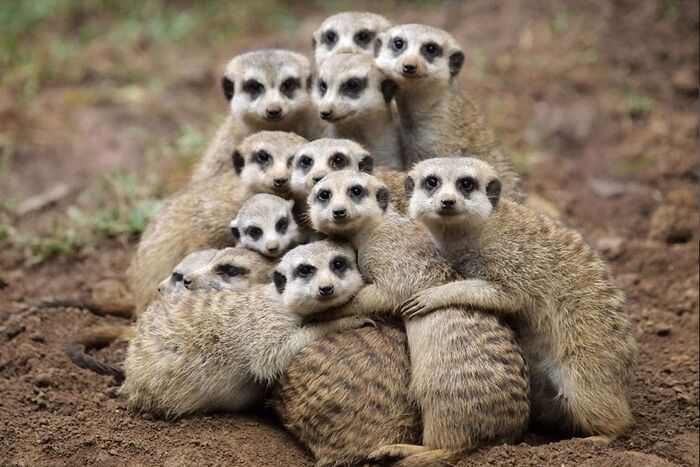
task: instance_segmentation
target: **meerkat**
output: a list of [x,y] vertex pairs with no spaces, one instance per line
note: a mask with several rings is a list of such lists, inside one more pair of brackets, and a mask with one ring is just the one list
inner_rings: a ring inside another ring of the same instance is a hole
[[375,54],[377,66],[398,83],[399,89],[395,98],[399,114],[401,139],[407,164],[412,164],[427,158],[466,155],[485,160],[496,169],[502,181],[503,193],[518,200],[522,198],[520,179],[510,159],[501,149],[492,130],[487,127],[477,105],[466,94],[459,84],[457,78],[465,59],[462,49],[453,37],[444,30],[418,24],[408,24],[393,27],[378,36],[375,42]]
[[243,291],[257,284],[263,284],[272,280],[272,273],[278,262],[276,258],[270,258],[254,250],[241,246],[222,249],[207,263],[186,273],[182,278],[182,283],[186,290],[218,290]]
[[373,44],[377,34],[388,29],[392,24],[384,17],[375,13],[365,12],[354,12],[350,11],[336,14],[326,18],[317,30],[312,34],[312,45],[317,68],[329,57],[335,54],[344,53],[364,54],[371,55],[373,51]]
[[186,290],[184,282],[184,276],[190,272],[192,272],[210,263],[221,250],[215,249],[206,249],[193,252],[185,256],[175,267],[170,275],[162,281],[158,287],[158,293],[166,293],[181,292]]
[[237,145],[248,135],[267,130],[294,132],[306,138],[314,138],[320,135],[321,128],[310,92],[312,87],[311,68],[308,59],[299,53],[277,49],[265,49],[245,53],[235,57],[228,63],[221,81],[223,92],[230,106],[230,113],[217,132],[191,177],[191,181],[196,182],[227,171],[230,167],[230,158]]
[[397,89],[396,83],[379,70],[371,56],[356,54],[338,54],[326,59],[318,70],[317,89],[313,94],[321,119],[329,123],[326,134],[332,137],[352,139],[363,145],[372,155],[376,166],[382,166],[395,170],[405,170],[405,164],[401,145],[398,125],[391,104]]
[[[391,192],[391,201],[401,213],[405,213],[407,206],[404,198],[401,194],[406,173],[384,168],[375,168],[373,156],[360,144],[349,139],[319,138],[297,149],[292,162],[290,187],[292,195],[296,202],[297,210],[306,211],[305,207],[308,196],[314,185],[331,172],[342,170],[352,170],[374,174],[391,189],[397,189]],[[396,197],[394,193],[400,194]]]
[[238,241],[237,245],[253,250],[269,257],[279,257],[304,240],[303,235],[293,216],[294,200],[287,200],[271,194],[257,194],[248,199],[240,209],[237,216],[230,223],[230,228],[233,235]]
[[136,315],[140,314],[155,296],[159,282],[170,272],[180,259],[190,252],[204,248],[222,248],[235,245],[236,240],[230,231],[230,220],[236,216],[241,205],[254,194],[269,193],[285,197],[289,195],[289,162],[296,149],[307,142],[304,138],[293,133],[273,131],[263,131],[245,138],[233,153],[232,160],[235,169],[187,187],[170,197],[165,207],[160,210],[146,228],[127,272],[128,281],[134,297]]
[[420,291],[402,307],[408,320],[446,306],[467,306],[495,312],[514,320],[531,372],[533,415],[537,421],[581,434],[593,436],[599,441],[611,440],[633,423],[629,402],[629,386],[635,363],[636,345],[628,316],[624,312],[625,295],[616,284],[610,270],[579,233],[512,201],[500,198],[500,182],[496,171],[485,162],[469,158],[448,158],[424,161],[416,165],[407,180],[407,194],[410,199],[410,215],[426,226],[440,252],[464,276],[464,280]]
[[[448,459],[460,451],[474,449],[487,442],[511,442],[521,436],[527,426],[529,415],[528,383],[527,368],[513,332],[492,315],[467,307],[445,307],[431,314],[405,322],[411,361],[411,393],[420,407],[423,421],[422,445],[394,444],[380,447],[368,456],[374,461],[390,458],[403,458],[404,465],[423,465],[427,462]],[[315,229],[330,236],[347,239],[357,250],[359,267],[364,277],[373,282],[361,290],[345,312],[351,315],[363,310],[384,310],[391,313],[415,293],[426,288],[456,281],[462,278],[437,251],[427,233],[422,227],[395,213],[389,204],[387,187],[371,175],[348,171],[340,171],[328,175],[316,185],[309,196],[310,216]]]
[[363,282],[355,262],[355,252],[351,247],[329,241],[320,241],[296,247],[286,254],[274,272],[274,283],[234,293],[213,291],[186,293],[183,297],[165,296],[155,302],[137,322],[136,336],[131,342],[124,365],[126,378],[120,390],[131,408],[173,418],[194,412],[216,410],[238,411],[249,408],[262,401],[266,391],[282,373],[292,357],[310,343],[331,332],[355,328],[371,322],[365,318],[351,317],[303,325],[304,318],[346,303],[361,287]]

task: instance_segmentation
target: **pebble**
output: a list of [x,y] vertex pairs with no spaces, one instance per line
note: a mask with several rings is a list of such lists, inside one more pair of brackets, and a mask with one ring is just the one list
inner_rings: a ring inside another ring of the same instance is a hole
[[664,323],[659,323],[655,325],[655,333],[659,336],[665,337],[666,336],[670,335],[672,330],[672,326],[670,324]]

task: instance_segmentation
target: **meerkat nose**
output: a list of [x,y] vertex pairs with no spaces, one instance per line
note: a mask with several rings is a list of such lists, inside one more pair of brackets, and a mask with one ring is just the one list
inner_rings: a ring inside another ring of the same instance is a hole
[[324,296],[328,296],[333,294],[334,290],[334,286],[332,285],[327,285],[325,286],[321,286],[319,287],[319,291],[320,295]]
[[412,64],[403,64],[402,69],[403,73],[406,74],[411,75],[415,74],[417,69],[416,65]]
[[266,109],[266,116],[271,119],[276,119],[281,118],[282,114],[282,110],[278,107],[273,107],[275,108],[270,108]]
[[330,119],[332,116],[332,111],[321,111],[320,114],[321,119],[326,120]]
[[440,201],[443,208],[450,208],[454,206],[455,204],[455,200],[449,199],[444,199]]
[[184,278],[186,279],[183,279],[183,283],[188,289],[192,284],[192,280],[188,278]]
[[272,180],[275,187],[282,187],[286,185],[288,181],[288,178],[276,178]]
[[341,208],[333,210],[332,215],[333,213],[333,218],[337,219],[344,218],[346,217],[347,211],[345,208]]

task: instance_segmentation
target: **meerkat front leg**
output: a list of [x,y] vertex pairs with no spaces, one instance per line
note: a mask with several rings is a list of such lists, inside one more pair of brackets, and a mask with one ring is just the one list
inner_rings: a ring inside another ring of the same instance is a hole
[[426,289],[415,294],[401,305],[401,314],[405,319],[409,319],[425,315],[437,309],[448,307],[459,307],[464,306],[490,310],[496,310],[500,312],[515,312],[518,308],[517,301],[503,290],[500,286],[493,282],[479,279],[468,279]]
[[382,292],[380,288],[375,284],[370,284],[363,287],[353,299],[345,305],[336,310],[336,317],[345,316],[372,315],[376,316],[388,313],[393,315],[397,313],[397,308],[388,294]]

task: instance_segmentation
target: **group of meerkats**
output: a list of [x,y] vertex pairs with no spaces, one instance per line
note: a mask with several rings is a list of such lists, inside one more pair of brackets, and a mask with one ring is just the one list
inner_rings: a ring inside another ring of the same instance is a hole
[[238,55],[229,62],[220,83],[231,110],[185,188],[174,194],[145,230],[128,272],[137,318],[135,325],[95,330],[91,339],[125,338],[130,341],[123,369],[71,350],[75,362],[122,379],[119,391],[133,409],[172,418],[206,410],[242,411],[267,402],[290,432],[312,451],[320,466],[396,461],[405,466],[441,463],[484,445],[517,441],[530,423],[598,441],[610,441],[632,424],[628,390],[637,347],[621,293],[607,266],[577,232],[525,206],[517,172],[457,80],[465,55],[448,32],[421,24],[393,25],[381,15],[350,11],[327,18],[313,35],[315,72],[303,54],[268,48]]

